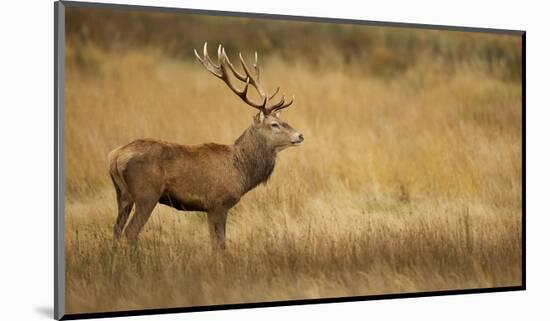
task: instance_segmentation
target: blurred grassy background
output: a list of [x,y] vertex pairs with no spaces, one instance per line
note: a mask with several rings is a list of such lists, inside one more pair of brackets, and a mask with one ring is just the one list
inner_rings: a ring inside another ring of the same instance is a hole
[[114,51],[149,48],[160,51],[165,56],[180,60],[194,60],[194,55],[188,48],[197,47],[207,40],[213,50],[221,40],[230,53],[239,50],[243,52],[260,51],[264,57],[274,55],[293,65],[304,64],[323,69],[346,68],[364,75],[386,77],[398,77],[417,64],[427,59],[432,63],[444,65],[447,73],[454,71],[465,63],[477,62],[487,68],[487,73],[502,79],[521,81],[521,40],[516,36],[484,34],[480,33],[397,28],[346,24],[318,23],[229,17],[222,19],[212,16],[98,9],[69,8],[66,20],[67,39],[70,44],[74,44],[74,59],[84,64],[94,64],[93,57],[88,54],[91,45],[98,50]]
[[[112,10],[67,8],[65,112],[66,212],[66,308],[72,313],[403,292],[518,285],[521,281],[521,38],[517,36],[380,27]],[[270,91],[280,84],[284,92],[296,95],[296,103],[281,116],[306,136],[303,147],[282,152],[270,182],[248,193],[230,213],[228,223],[228,250],[222,257],[210,253],[205,215],[180,212],[158,205],[143,233],[138,248],[112,247],[111,231],[116,215],[114,190],[108,176],[106,156],[110,150],[138,138],[150,137],[186,144],[213,142],[231,144],[251,122],[254,112],[194,60],[193,47],[198,49],[208,40],[212,57],[217,43],[223,43],[233,60],[239,50],[248,58],[257,49],[264,82]]]

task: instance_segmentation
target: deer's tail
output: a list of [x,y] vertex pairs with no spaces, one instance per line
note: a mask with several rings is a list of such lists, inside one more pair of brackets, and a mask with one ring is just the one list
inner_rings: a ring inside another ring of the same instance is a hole
[[128,188],[124,179],[122,170],[119,165],[119,161],[120,148],[117,148],[109,153],[108,155],[109,173],[112,181],[117,193],[117,198],[120,198],[122,196],[129,196],[129,192]]

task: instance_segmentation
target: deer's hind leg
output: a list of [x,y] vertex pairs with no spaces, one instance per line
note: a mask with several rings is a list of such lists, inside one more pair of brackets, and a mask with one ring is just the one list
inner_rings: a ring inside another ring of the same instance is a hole
[[124,232],[127,239],[131,241],[136,241],[139,233],[148,220],[159,199],[161,194],[159,189],[150,186],[142,190],[138,194],[134,196],[135,206],[135,212],[130,221],[126,227]]
[[113,228],[113,236],[115,240],[119,239],[122,233],[123,228],[127,221],[133,206],[134,202],[131,196],[124,186],[120,186],[113,178],[113,183],[116,191],[116,195],[118,210],[117,218]]
[[117,217],[116,222],[113,229],[113,234],[115,239],[119,239],[122,233],[122,231],[128,219],[134,203],[129,194],[126,194],[117,199],[118,205],[118,213]]

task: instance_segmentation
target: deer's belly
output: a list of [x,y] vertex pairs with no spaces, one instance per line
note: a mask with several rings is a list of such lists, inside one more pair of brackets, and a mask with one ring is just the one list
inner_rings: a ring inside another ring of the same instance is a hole
[[165,205],[172,207],[178,210],[185,211],[201,211],[205,212],[207,210],[199,199],[180,199],[174,195],[168,194],[163,194],[160,198],[158,202]]

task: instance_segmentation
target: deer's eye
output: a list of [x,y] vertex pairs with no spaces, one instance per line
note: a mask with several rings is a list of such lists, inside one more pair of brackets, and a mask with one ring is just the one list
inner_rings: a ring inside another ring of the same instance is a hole
[[280,128],[279,124],[275,123],[271,123],[271,127],[274,128],[279,129]]

